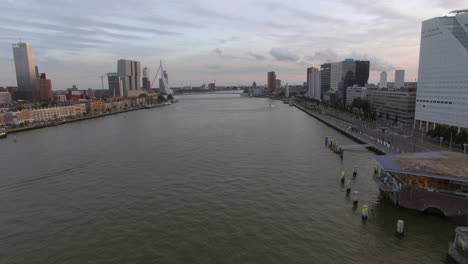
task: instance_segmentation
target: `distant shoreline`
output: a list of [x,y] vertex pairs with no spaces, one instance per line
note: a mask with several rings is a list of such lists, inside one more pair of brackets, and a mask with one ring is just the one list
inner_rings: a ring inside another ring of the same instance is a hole
[[86,116],[80,117],[73,119],[58,121],[51,121],[44,123],[32,125],[31,126],[12,128],[7,128],[6,131],[8,134],[12,134],[26,131],[44,128],[49,127],[57,126],[69,123],[77,122],[92,119],[123,113],[139,110],[146,109],[156,108],[158,107],[169,106],[166,104],[156,104],[149,107],[145,107],[145,106],[127,109],[128,110],[123,110],[112,112]]

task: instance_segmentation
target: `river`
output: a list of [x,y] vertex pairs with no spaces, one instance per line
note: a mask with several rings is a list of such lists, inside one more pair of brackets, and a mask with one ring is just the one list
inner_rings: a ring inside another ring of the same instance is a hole
[[[295,108],[270,99],[244,98],[237,95],[180,95],[178,103],[167,107],[137,111],[16,134],[18,141],[14,143],[11,135],[0,143],[0,263],[311,263],[448,263],[446,255],[448,243],[453,239],[455,226],[445,219],[395,207],[381,199],[372,178],[373,164],[368,158],[374,154],[366,150],[346,152],[343,160],[324,147],[324,136],[335,137],[340,144],[356,144],[349,139]],[[346,170],[350,176],[353,166],[358,167],[358,175],[351,188],[360,194],[359,205],[368,204],[370,209],[368,222],[361,221],[360,209],[355,209],[340,182],[340,170]],[[406,237],[395,237],[397,219],[405,220]]]

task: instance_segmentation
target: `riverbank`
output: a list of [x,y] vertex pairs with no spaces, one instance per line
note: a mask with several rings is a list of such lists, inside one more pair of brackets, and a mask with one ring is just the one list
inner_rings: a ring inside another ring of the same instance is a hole
[[351,131],[350,127],[338,122],[337,120],[331,120],[333,119],[319,114],[307,109],[304,107],[294,102],[294,106],[304,112],[336,130],[342,134],[352,139],[358,143],[363,144],[367,144],[372,145],[368,149],[380,155],[393,154],[399,153],[399,150],[392,148],[392,146],[388,147],[383,143],[379,144],[377,139],[373,138],[368,135]]
[[76,122],[103,117],[111,115],[119,114],[138,110],[156,108],[171,105],[169,104],[155,104],[148,107],[148,106],[137,107],[124,110],[98,114],[96,115],[89,115],[71,119],[56,121],[51,121],[32,125],[23,127],[11,128],[7,128],[6,131],[8,134],[12,134],[26,131],[50,127]]

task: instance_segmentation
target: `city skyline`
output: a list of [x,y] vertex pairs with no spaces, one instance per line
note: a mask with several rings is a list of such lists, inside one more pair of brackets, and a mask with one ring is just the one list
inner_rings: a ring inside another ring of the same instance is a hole
[[[71,2],[49,0],[39,3],[32,1],[4,1],[0,6],[6,13],[1,18],[0,35],[0,78],[2,86],[16,86],[16,77],[11,44],[20,41],[33,44],[36,62],[54,82],[54,90],[69,88],[73,83],[82,88],[101,88],[100,76],[109,72],[115,72],[115,60],[122,59],[141,61],[141,67],[148,66],[150,80],[154,75],[160,59],[165,60],[165,67],[171,74],[171,86],[196,86],[216,80],[218,85],[247,85],[255,81],[260,84],[266,84],[265,72],[275,71],[285,83],[302,83],[306,78],[303,68],[320,67],[321,63],[339,61],[349,58],[370,61],[371,72],[369,82],[378,83],[380,71],[392,72],[397,69],[405,69],[407,81],[417,79],[421,22],[432,17],[443,16],[452,10],[464,8],[461,1],[425,1],[373,3],[358,0],[350,1],[335,1],[319,6],[312,2],[296,1],[296,5],[286,5],[276,1],[241,1],[234,3],[219,3],[214,1],[136,2],[118,2],[119,8],[111,8],[117,3],[108,1],[93,2],[89,1]],[[88,10],[78,14],[67,10]],[[349,28],[359,28],[355,32]],[[160,7],[164,5],[164,12]]]

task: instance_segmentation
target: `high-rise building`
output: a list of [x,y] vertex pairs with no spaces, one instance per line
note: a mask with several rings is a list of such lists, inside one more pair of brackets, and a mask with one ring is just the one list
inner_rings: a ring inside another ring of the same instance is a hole
[[380,76],[379,88],[387,88],[387,74],[386,72],[382,72],[381,71]]
[[276,76],[275,72],[268,72],[267,79],[267,89],[269,92],[273,92],[275,90],[276,84]]
[[33,53],[32,45],[27,43],[20,43],[12,44],[15,64],[16,73],[17,81],[17,90],[15,93],[15,98],[17,99],[31,101],[37,100],[40,98],[39,91],[39,83],[36,72]]
[[343,81],[340,86],[339,91],[337,94],[337,100],[344,106],[346,106],[346,95],[347,87],[351,87],[356,84],[356,61],[353,59],[347,59],[343,61]]
[[47,79],[46,74],[41,72],[39,80],[40,92],[40,99],[43,100],[52,100],[53,98],[52,87],[52,83],[50,79]]
[[141,71],[140,62],[136,61],[126,60],[122,59],[118,61],[118,72],[119,80],[121,84],[123,92],[123,96],[128,97],[135,97],[141,94],[141,84],[140,86],[141,78]]
[[111,96],[123,96],[123,94],[122,87],[121,87],[118,73],[107,73],[108,79],[108,85],[109,91]]
[[416,104],[415,123],[416,127],[427,130],[433,129],[439,124],[454,126],[461,128],[468,128],[468,24],[468,11],[462,10],[452,12],[456,15],[450,16],[438,17],[427,20],[422,23],[421,39],[418,81]]
[[325,93],[329,91],[331,87],[330,83],[331,79],[331,64],[329,63],[325,63],[321,65],[320,70],[320,81],[321,91],[321,95],[320,95],[322,100]]
[[307,96],[312,99],[321,100],[321,96],[320,77],[320,73],[319,69],[312,67],[310,67],[310,74],[308,74],[308,78],[307,83],[308,83],[307,92]]
[[142,84],[142,88],[145,90],[149,90],[151,88],[150,83],[148,76],[148,68],[145,66],[143,69],[143,75]]
[[310,83],[309,82],[310,76],[312,73],[312,71],[313,67],[309,67],[311,68],[307,68],[306,71],[306,77],[307,75],[306,79],[307,77],[305,84],[307,85],[305,86],[309,92]]
[[276,79],[275,88],[276,89],[281,89],[281,80],[280,79]]
[[405,71],[403,70],[396,70],[395,72],[395,76],[394,89],[400,89],[404,87],[405,77]]
[[368,83],[370,71],[370,62],[368,61],[364,61],[356,60],[355,63],[355,81],[353,85],[357,85],[363,87]]
[[331,69],[330,86],[330,90],[336,91],[338,90],[340,81],[342,81],[343,77],[343,62],[337,62],[335,63],[331,63]]

